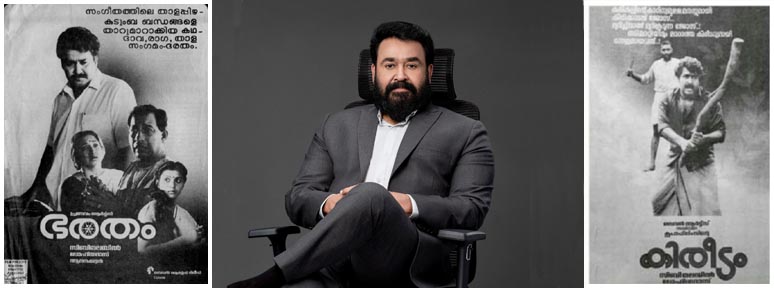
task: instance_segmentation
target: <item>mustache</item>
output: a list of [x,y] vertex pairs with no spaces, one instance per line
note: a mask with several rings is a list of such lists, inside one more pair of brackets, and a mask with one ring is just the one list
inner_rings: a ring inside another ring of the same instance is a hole
[[145,143],[136,142],[132,143],[132,148],[136,150],[137,149],[143,148],[144,149],[148,148],[148,145]]
[[385,94],[388,94],[394,90],[400,88],[408,90],[414,94],[418,93],[417,92],[417,88],[413,85],[410,83],[404,81],[401,81],[397,82],[393,82],[387,85],[385,89]]
[[74,80],[82,78],[86,78],[89,77],[85,74],[75,74],[73,75],[69,78]]

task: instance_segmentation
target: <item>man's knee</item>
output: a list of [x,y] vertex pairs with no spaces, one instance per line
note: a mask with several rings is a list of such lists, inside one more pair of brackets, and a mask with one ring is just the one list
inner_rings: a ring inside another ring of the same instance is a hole
[[356,207],[364,208],[369,207],[373,210],[373,208],[378,207],[376,210],[383,211],[395,208],[400,209],[400,207],[386,188],[385,188],[379,184],[371,182],[367,182],[358,185],[350,191],[348,195],[343,199],[350,198],[349,201],[357,202]]
[[367,198],[372,199],[382,197],[389,197],[390,195],[386,188],[385,188],[379,184],[372,182],[366,182],[360,184],[355,187],[350,191],[348,196],[353,196],[358,195]]

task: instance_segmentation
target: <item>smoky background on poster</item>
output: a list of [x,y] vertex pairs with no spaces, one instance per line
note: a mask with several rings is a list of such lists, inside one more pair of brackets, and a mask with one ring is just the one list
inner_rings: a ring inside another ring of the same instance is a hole
[[[742,283],[768,282],[769,228],[769,145],[770,137],[769,116],[769,7],[712,7],[712,13],[700,15],[672,15],[673,23],[701,23],[697,33],[704,30],[733,32],[730,37],[668,37],[674,50],[673,57],[691,56],[702,62],[705,72],[700,84],[711,92],[718,86],[726,69],[732,38],[744,38],[740,71],[732,79],[732,84],[722,102],[726,133],[725,142],[714,145],[718,179],[718,194],[722,216],[697,218],[653,217],[651,202],[660,181],[660,170],[665,168],[669,142],[661,137],[655,172],[642,172],[649,158],[652,128],[649,120],[654,91],[653,84],[642,85],[625,75],[629,65],[638,74],[644,74],[653,62],[660,57],[660,44],[640,45],[615,44],[617,38],[627,38],[627,31],[614,29],[614,6],[597,6],[589,9],[589,76],[590,99],[589,103],[590,151],[590,283],[640,283],[657,281],[657,273],[668,270],[646,270],[639,266],[639,256],[656,246],[663,249],[665,241],[682,239],[665,239],[663,229],[657,229],[661,221],[711,219],[711,236],[717,239],[719,247],[733,246],[735,252],[743,251],[751,258],[748,267],[738,270],[736,280]],[[692,241],[681,242],[681,247],[695,246]]]

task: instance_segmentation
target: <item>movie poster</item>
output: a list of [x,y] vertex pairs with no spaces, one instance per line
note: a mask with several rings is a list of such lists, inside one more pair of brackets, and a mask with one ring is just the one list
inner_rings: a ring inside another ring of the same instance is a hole
[[590,6],[588,12],[588,54],[589,219],[589,283],[769,283],[769,146],[770,140],[769,7],[653,6]]
[[208,273],[208,109],[208,29],[209,13],[207,5],[5,5],[4,48],[4,168],[4,283],[207,283]]

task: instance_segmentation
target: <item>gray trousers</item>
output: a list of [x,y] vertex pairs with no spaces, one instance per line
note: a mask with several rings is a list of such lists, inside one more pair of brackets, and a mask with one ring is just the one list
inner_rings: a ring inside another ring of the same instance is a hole
[[353,189],[337,203],[333,210],[320,221],[312,230],[301,237],[289,249],[275,257],[275,262],[282,271],[286,280],[290,283],[287,287],[412,287],[408,272],[417,246],[418,234],[416,227],[390,193],[381,185],[373,183],[363,183]]

